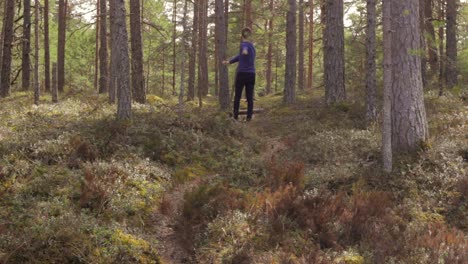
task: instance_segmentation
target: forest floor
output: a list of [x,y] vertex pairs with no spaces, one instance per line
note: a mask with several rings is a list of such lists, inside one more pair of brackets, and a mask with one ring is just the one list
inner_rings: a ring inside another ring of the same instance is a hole
[[256,105],[267,110],[248,122],[237,122],[217,111],[215,98],[208,98],[202,110],[188,102],[184,112],[178,112],[173,102],[149,95],[147,105],[133,105],[133,122],[114,122],[115,107],[106,105],[106,98],[82,93],[69,94],[58,104],[52,104],[47,96],[39,106],[33,106],[30,94],[16,93],[0,102],[0,263],[435,263],[466,263],[467,259],[468,126],[468,104],[456,94],[440,97],[428,92],[426,102],[431,139],[422,143],[418,154],[396,157],[394,173],[386,174],[380,170],[380,124],[365,126],[363,106],[353,101],[325,107],[319,94],[299,94],[296,106],[283,106],[281,94],[257,98]]

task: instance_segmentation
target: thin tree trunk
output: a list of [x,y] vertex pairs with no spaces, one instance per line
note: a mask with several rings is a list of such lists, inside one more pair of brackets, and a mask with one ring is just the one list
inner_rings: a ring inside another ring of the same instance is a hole
[[[439,91],[439,96],[442,96],[444,92],[444,88],[445,84],[444,82],[445,78],[444,79],[445,71],[445,60],[446,62],[444,51],[444,27],[440,26],[438,31],[439,47],[439,75],[438,79]],[[439,10],[438,14],[439,18],[439,21],[443,21],[444,19],[445,14],[444,10],[445,6],[444,7],[445,0],[439,0]]]
[[162,88],[161,93],[163,97],[165,94],[165,54],[166,56],[165,49],[166,49],[165,45],[163,45],[162,54],[162,73],[161,71],[162,79]]
[[325,27],[323,30],[324,54],[324,67],[325,89],[325,98],[328,105],[345,100],[346,98],[344,78],[345,78],[344,57],[344,41],[343,0],[325,0]]
[[[198,82],[199,96],[206,96],[208,93],[208,74],[207,51],[207,4],[208,0],[200,0],[199,17],[199,31],[200,35],[199,42],[200,43],[199,50],[199,63]],[[200,97],[199,99],[200,108],[202,103]]]
[[220,83],[219,78],[219,72],[218,70],[220,66],[218,62],[218,53],[217,48],[215,43],[214,61],[214,67],[215,81],[214,90],[214,94],[217,98],[219,95],[219,87]]
[[420,57],[407,51],[412,50],[420,50],[419,4],[419,0],[410,0],[404,1],[394,0],[392,3],[392,53],[392,63],[393,67],[392,76],[392,147],[394,152],[400,152],[415,151],[428,137],[428,130],[424,103],[423,90],[423,86],[421,74],[421,61]]
[[452,88],[458,84],[457,77],[458,77],[457,64],[457,31],[456,27],[457,17],[457,0],[447,0],[446,21],[446,84],[448,89]]
[[106,0],[97,0],[96,7],[96,13],[95,32],[95,55],[94,82],[94,90],[99,91],[98,89],[99,71],[99,36],[100,20],[100,2]]
[[125,0],[113,0],[115,5],[113,9],[114,14],[113,25],[114,29],[112,37],[112,47],[113,53],[115,52],[114,62],[116,65],[116,76],[115,74],[117,89],[117,101],[118,99],[117,116],[117,120],[124,120],[131,119],[131,97],[129,59],[128,42],[128,38],[126,24],[126,19]]
[[15,9],[15,0],[6,0],[5,3],[4,24],[3,27],[3,49],[1,67],[0,95],[2,97],[6,97],[10,95],[10,85],[12,54],[12,48],[13,36],[14,34],[13,29]]
[[64,92],[65,74],[65,48],[66,42],[65,44],[66,38],[66,0],[58,0],[59,5],[58,22],[58,37],[57,64],[58,92]]
[[424,7],[425,13],[425,27],[427,34],[426,40],[427,42],[428,53],[429,57],[428,58],[428,62],[430,66],[430,71],[428,76],[435,76],[438,71],[438,59],[434,27],[432,22],[433,18],[433,0],[427,0]]
[[224,15],[224,4],[223,0],[215,0],[215,12],[216,16],[215,31],[216,42],[218,63],[220,90],[219,95],[219,101],[221,110],[226,111],[230,106],[229,79],[227,66],[221,62],[226,58],[226,52],[227,48],[226,37],[227,32],[224,30],[226,29],[225,24],[227,22]]
[[367,62],[366,73],[366,118],[368,123],[375,121],[377,116],[376,105],[376,89],[377,91],[376,82],[376,0],[367,0],[367,17],[366,40],[366,58]]
[[39,77],[39,24],[39,1],[35,0],[35,10],[34,31],[35,35],[34,52],[34,100],[34,104],[38,105],[39,103],[40,96]]
[[393,161],[392,152],[392,115],[391,111],[392,97],[392,23],[391,10],[392,0],[383,0],[383,44],[384,48],[383,75],[383,112],[382,135],[382,151],[383,169],[389,174],[392,170],[392,165]]
[[[185,0],[184,3],[183,16],[182,23],[183,29],[182,46],[181,53],[181,57],[184,58],[188,50],[187,43],[187,20],[188,0]],[[183,111],[184,106],[185,80],[185,59],[181,59],[180,79],[179,100],[179,110],[181,114]]]
[[52,92],[52,101],[53,103],[57,103],[58,102],[58,98],[57,81],[57,64],[54,62],[52,66],[52,88],[51,86]]
[[22,90],[25,91],[30,89],[30,78],[31,64],[30,59],[31,47],[31,0],[23,0],[23,27],[22,50]]
[[270,94],[272,91],[272,64],[273,56],[272,52],[273,46],[273,22],[274,2],[275,1],[271,0],[269,2],[269,15],[270,15],[268,19],[268,43],[266,61],[267,61],[266,68],[266,94]]
[[426,48],[425,31],[425,9],[426,1],[428,0],[419,0],[419,16],[420,38],[420,51],[419,49],[421,60],[421,75],[423,83],[423,87],[427,87],[427,56],[425,46]]
[[245,15],[245,19],[244,23],[245,27],[251,28],[252,30],[253,24],[252,7],[252,0],[245,0],[244,3],[245,3],[244,8]]
[[299,34],[298,47],[298,89],[302,91],[304,88],[305,71],[304,70],[304,4],[303,0],[299,0],[299,6],[298,27]]
[[189,72],[188,87],[188,91],[187,98],[189,101],[194,100],[195,96],[195,90],[196,68],[197,70],[196,62],[198,46],[198,10],[199,2],[194,0],[193,5],[194,5],[193,12],[193,22],[192,29],[191,44],[191,48],[189,62]]
[[172,21],[173,25],[172,44],[172,56],[172,94],[176,96],[176,57],[177,53],[176,48],[177,20],[177,0],[173,0],[173,8]]
[[291,104],[295,103],[296,99],[296,91],[295,93],[296,86],[296,59],[297,55],[296,48],[296,0],[288,0],[288,6],[286,27],[286,62],[285,75],[284,102],[287,104]]
[[107,41],[107,0],[100,0],[99,17],[99,33],[100,37],[99,60],[99,69],[100,73],[99,80],[99,93],[108,93],[108,86],[109,82],[108,77],[108,55],[107,46],[108,48]]
[[44,0],[44,15],[43,13],[44,19],[44,61],[45,87],[45,91],[50,91],[51,82],[50,77],[50,55],[49,34],[49,0]]
[[313,68],[314,64],[313,60],[314,40],[314,2],[313,0],[309,0],[309,10],[310,8],[309,14],[310,18],[309,25],[309,52],[308,57],[309,55],[308,80],[308,85],[309,89],[313,90]]
[[135,101],[142,104],[146,104],[146,95],[144,87],[143,55],[142,44],[141,25],[140,0],[131,1],[130,8],[130,21],[131,41],[132,63],[131,67],[132,71],[132,82],[133,96]]
[[109,0],[109,11],[110,17],[109,15],[110,42],[110,55],[111,53],[110,63],[109,86],[108,84],[109,94],[109,102],[110,104],[114,104],[116,100],[117,87],[116,84],[117,73],[116,62],[118,58],[116,58],[117,55],[115,50],[113,50],[113,44],[115,32],[114,22],[115,18],[115,0]]

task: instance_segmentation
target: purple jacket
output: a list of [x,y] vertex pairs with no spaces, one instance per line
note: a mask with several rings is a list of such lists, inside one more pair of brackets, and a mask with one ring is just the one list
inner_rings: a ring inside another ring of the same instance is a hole
[[240,50],[239,55],[236,56],[232,58],[229,62],[231,64],[236,63],[234,62],[239,62],[238,68],[237,72],[240,72],[255,73],[255,61],[256,53],[254,45],[250,42],[244,41],[242,41],[240,45]]

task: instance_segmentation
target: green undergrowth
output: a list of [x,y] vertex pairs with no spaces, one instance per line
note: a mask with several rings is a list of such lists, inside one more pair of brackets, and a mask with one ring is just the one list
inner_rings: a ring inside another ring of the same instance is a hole
[[268,151],[271,141],[278,141],[284,148],[273,154],[271,161],[250,157],[256,162],[229,172],[230,177],[211,181],[186,194],[183,219],[195,249],[198,263],[465,263],[467,220],[467,161],[466,157],[468,110],[465,103],[457,96],[439,97],[429,92],[426,99],[431,139],[415,155],[395,157],[395,171],[390,175],[381,171],[380,154],[381,136],[379,123],[366,126],[364,119],[365,108],[361,104],[350,102],[326,107],[316,94],[300,94],[296,105],[285,107],[280,94],[257,99],[256,104],[267,110],[244,129],[250,133],[256,133],[265,142],[264,151]]
[[235,122],[217,110],[215,98],[208,98],[201,109],[194,103],[187,103],[182,112],[175,106],[177,102],[150,95],[146,105],[134,104],[132,122],[115,122],[115,106],[107,105],[107,98],[82,93],[69,93],[59,104],[52,104],[47,96],[39,106],[32,106],[32,96],[22,93],[14,94],[0,102],[0,260],[10,263],[161,263],[157,249],[165,241],[157,241],[154,226],[155,213],[171,207],[165,195],[178,185],[195,182],[194,187],[185,193],[180,219],[172,219],[181,241],[193,250],[195,262],[204,263],[466,263],[468,138],[466,133],[468,110],[465,102],[456,95],[437,96],[430,91],[425,97],[431,137],[415,155],[395,157],[393,174],[384,174],[380,168],[380,121],[367,126],[364,120],[364,105],[351,101],[330,106],[324,104],[319,92],[298,94],[298,103],[292,106],[284,106],[281,93],[257,98],[255,106],[266,110],[249,122]]
[[183,112],[178,111],[173,102],[149,95],[147,105],[133,104],[133,120],[129,122],[115,122],[115,106],[107,105],[107,98],[80,92],[65,95],[59,104],[52,104],[49,97],[45,97],[39,106],[32,105],[31,94],[16,93],[0,102],[0,262],[13,263],[159,263],[158,243],[152,227],[154,215],[159,209],[163,195],[175,185],[212,175],[229,165],[225,158],[236,154],[240,150],[250,152],[259,147],[254,138],[244,135],[240,125],[229,120],[226,114],[219,114],[213,106],[200,110],[188,103]]

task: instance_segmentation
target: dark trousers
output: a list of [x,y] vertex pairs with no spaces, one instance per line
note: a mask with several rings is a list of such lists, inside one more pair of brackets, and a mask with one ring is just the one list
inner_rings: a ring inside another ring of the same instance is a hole
[[235,119],[238,119],[240,101],[242,96],[243,88],[246,87],[246,96],[248,104],[247,115],[247,120],[251,120],[253,113],[253,107],[254,101],[253,103],[254,89],[256,75],[254,74],[256,73],[241,72],[237,73],[235,86],[234,107],[234,112],[233,114]]

